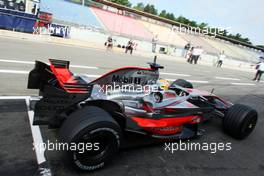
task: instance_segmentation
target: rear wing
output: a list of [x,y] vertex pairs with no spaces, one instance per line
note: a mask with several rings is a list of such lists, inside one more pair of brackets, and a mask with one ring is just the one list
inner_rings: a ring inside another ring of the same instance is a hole
[[92,92],[93,86],[92,84],[88,83],[80,77],[75,75],[69,70],[70,62],[68,61],[56,60],[50,59],[50,65],[39,61],[36,61],[34,69],[29,73],[28,82],[28,89],[38,89],[41,96],[39,100],[30,101],[30,108],[34,110],[34,116],[33,125],[46,125],[55,126],[59,125],[64,118],[66,112],[70,111],[73,107],[84,101],[90,97]]
[[76,76],[69,70],[70,62],[68,61],[49,59],[50,65],[47,64],[42,62],[38,61],[35,62],[35,68],[29,73],[28,84],[28,89],[38,89],[42,92],[45,85],[50,85],[58,88],[62,88],[64,90],[69,93],[81,93],[90,94],[92,90],[93,86],[93,85],[88,83],[78,76]]

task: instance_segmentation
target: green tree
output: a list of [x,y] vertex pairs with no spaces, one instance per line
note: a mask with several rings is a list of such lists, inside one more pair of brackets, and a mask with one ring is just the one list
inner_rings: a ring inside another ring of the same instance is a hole
[[243,41],[246,43],[253,44],[251,43],[249,38],[243,38]]
[[134,5],[134,9],[141,10],[139,11],[144,11],[145,6],[144,5],[143,3],[138,3],[135,7]]
[[202,29],[206,28],[208,25],[209,24],[203,22],[199,24],[198,27]]
[[108,1],[116,3],[122,5],[129,7],[131,7],[132,4],[128,1],[130,0],[108,0]]
[[246,38],[242,37],[242,35],[238,33],[234,35],[232,34],[226,35],[227,37],[233,39],[243,42],[250,44],[252,44],[249,38]]
[[160,17],[167,18],[167,14],[166,10],[162,10],[160,14],[159,15]]
[[192,20],[191,22],[190,20],[188,25],[192,26],[193,27],[198,27],[197,22]]
[[182,23],[188,25],[189,25],[190,21],[190,20],[180,15],[176,20],[177,22]]
[[236,39],[241,39],[242,35],[238,33],[233,37]]
[[144,8],[144,12],[145,12],[155,15],[159,14],[158,13],[158,12],[154,5],[147,4]]
[[166,16],[166,18],[171,20],[175,21],[176,19],[173,13],[167,13]]
[[[181,15],[180,16],[176,18],[173,13],[170,13],[165,10],[162,10],[159,15],[158,12],[158,11],[155,7],[155,6],[150,4],[144,5],[144,3],[138,3],[137,5],[133,7],[135,9],[146,12],[154,15],[158,15],[161,17],[175,21],[180,23],[194,27],[198,27],[202,29],[209,26],[208,25],[207,23],[200,23],[200,24],[193,20],[191,20]],[[245,38],[240,34],[238,33],[234,35],[233,34],[229,34],[228,31],[225,30],[220,33],[219,31],[215,31],[214,27],[211,31],[212,33],[217,32],[218,35],[220,35],[233,39],[250,44],[252,44],[249,38]],[[109,1],[123,5],[129,7],[131,7],[132,4],[128,1],[130,0],[107,0]],[[70,0],[79,3],[82,1],[80,0]],[[88,0],[84,0],[86,1]]]
[[223,30],[222,33],[223,36],[228,36],[228,31],[227,30]]

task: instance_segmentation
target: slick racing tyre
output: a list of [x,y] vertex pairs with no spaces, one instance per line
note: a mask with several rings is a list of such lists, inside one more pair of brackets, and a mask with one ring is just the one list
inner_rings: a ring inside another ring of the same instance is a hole
[[174,85],[180,86],[184,88],[188,88],[192,89],[193,87],[192,83],[189,82],[183,79],[178,79],[172,83],[171,86],[172,87]]
[[59,133],[61,141],[70,145],[70,146],[74,145],[78,147],[77,149],[67,151],[68,158],[75,168],[84,171],[92,171],[101,168],[111,160],[115,155],[118,151],[120,146],[121,140],[121,130],[118,124],[107,112],[100,108],[92,106],[88,106],[78,110],[70,115],[65,121],[62,126]]
[[253,109],[247,106],[239,104],[236,104],[229,108],[223,120],[223,125],[224,131],[232,137],[236,138],[237,139],[245,139],[254,129],[256,125],[258,117],[258,113]]

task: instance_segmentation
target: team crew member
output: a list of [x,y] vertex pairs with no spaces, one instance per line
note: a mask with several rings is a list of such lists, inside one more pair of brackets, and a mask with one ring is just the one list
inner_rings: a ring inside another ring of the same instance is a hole
[[194,64],[197,64],[198,60],[200,57],[200,56],[203,52],[202,48],[201,47],[200,45],[199,47],[195,47],[192,52],[192,54],[190,62],[192,64],[194,61]]
[[188,63],[191,63],[192,54],[194,49],[194,47],[191,47],[188,52],[187,51],[186,58]]
[[107,49],[108,50],[112,50],[113,46],[113,40],[112,36],[109,36],[107,39],[106,43],[105,41],[105,45]]
[[15,10],[15,4],[13,0],[7,0],[6,3],[6,8],[8,9]]
[[19,7],[17,7],[19,11],[25,12],[25,4],[22,0],[16,5]]
[[187,57],[188,52],[191,48],[191,43],[189,42],[184,46],[183,55],[186,59]]
[[263,60],[259,63],[258,63],[256,67],[257,71],[254,79],[252,80],[254,81],[258,81],[259,82],[263,73],[264,73],[264,60]]
[[4,0],[0,0],[0,8],[5,8],[5,1]]
[[156,53],[156,49],[158,40],[158,35],[156,35],[152,40],[152,52],[155,53]]
[[217,63],[217,67],[221,68],[222,65],[225,58],[226,58],[226,54],[225,56],[224,51],[222,51],[219,56],[219,59]]
[[127,53],[129,49],[131,56],[133,52],[134,47],[133,49],[134,45],[132,41],[133,40],[130,40],[127,45],[126,48],[125,53]]

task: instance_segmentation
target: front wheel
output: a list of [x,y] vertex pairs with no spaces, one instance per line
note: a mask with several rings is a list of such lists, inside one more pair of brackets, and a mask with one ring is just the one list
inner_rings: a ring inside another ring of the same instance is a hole
[[179,86],[184,88],[193,89],[193,87],[192,83],[191,83],[186,80],[182,79],[178,79],[174,81],[169,87],[170,90],[174,90],[177,95],[180,96],[186,96],[187,94],[186,92],[181,90],[181,89],[175,87]]
[[225,132],[231,136],[237,139],[244,139],[250,135],[254,129],[256,125],[258,117],[258,113],[253,109],[250,107],[244,105],[238,104],[231,106],[228,110],[223,120],[223,127]]
[[176,80],[169,86],[173,87],[173,85],[175,85],[180,86],[184,88],[188,88],[193,89],[193,87],[192,83],[189,82],[189,81],[182,79],[178,79]]

